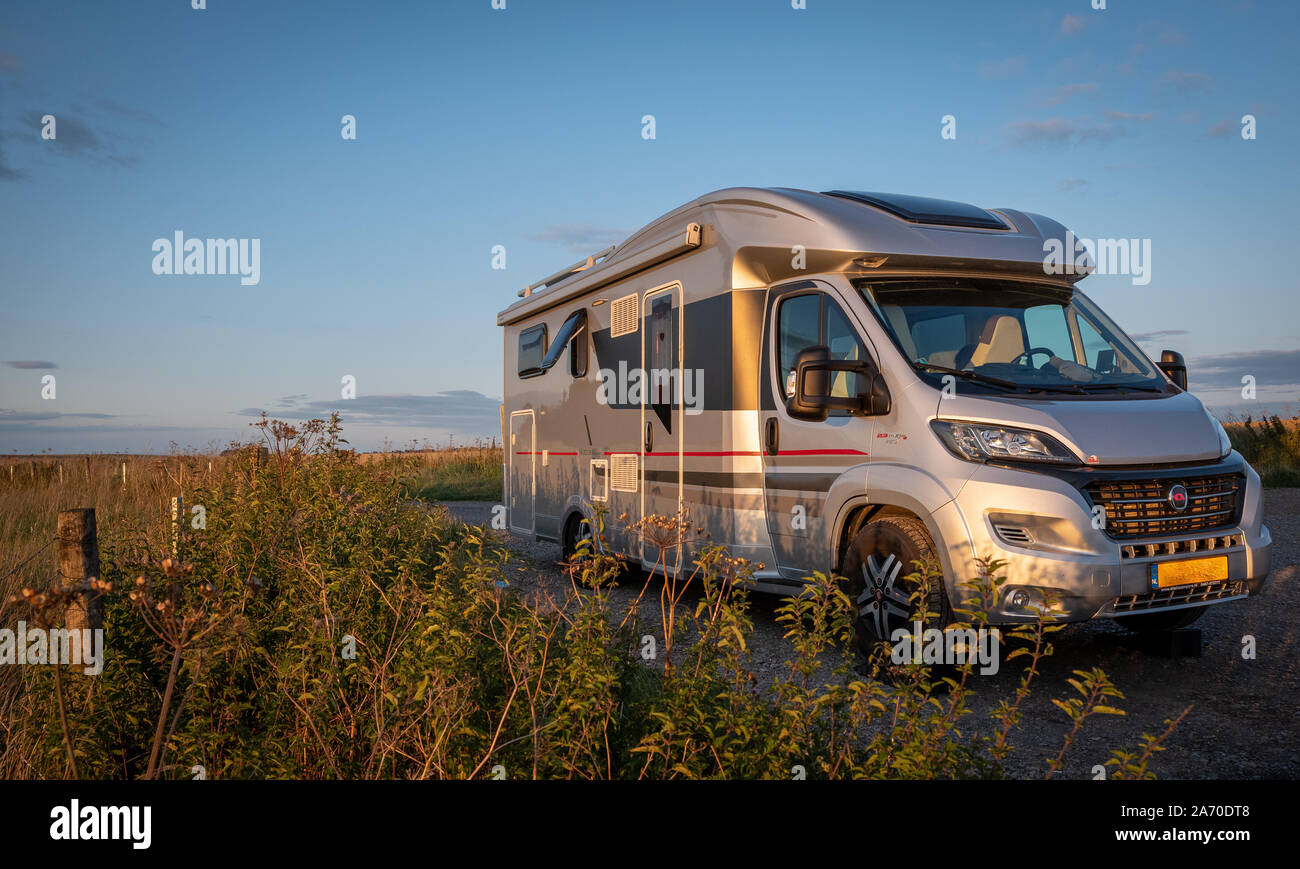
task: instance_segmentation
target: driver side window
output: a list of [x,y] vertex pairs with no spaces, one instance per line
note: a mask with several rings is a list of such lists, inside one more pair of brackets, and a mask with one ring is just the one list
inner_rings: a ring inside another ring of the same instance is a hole
[[[836,301],[824,293],[814,292],[787,298],[781,301],[777,310],[778,381],[782,397],[787,398],[794,392],[793,367],[797,354],[808,346],[822,345],[828,347],[830,360],[847,361],[865,360],[867,356],[864,346],[850,320]],[[866,383],[859,383],[860,375],[848,372],[833,372],[831,376],[831,395],[835,397],[851,397],[865,390]],[[831,416],[846,416],[848,411],[832,410]]]

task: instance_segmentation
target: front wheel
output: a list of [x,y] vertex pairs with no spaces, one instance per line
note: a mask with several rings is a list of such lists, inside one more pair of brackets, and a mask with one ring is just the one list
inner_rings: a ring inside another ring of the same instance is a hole
[[[841,574],[847,581],[849,593],[856,609],[855,632],[859,646],[868,657],[878,642],[891,640],[894,631],[902,627],[910,632],[918,607],[913,605],[911,598],[919,585],[908,576],[918,570],[916,562],[926,565],[937,565],[934,549],[924,525],[915,518],[903,516],[883,516],[869,521],[855,536],[842,559]],[[953,620],[942,573],[936,570],[930,579],[926,608],[929,615],[937,617],[939,626],[945,626]]]

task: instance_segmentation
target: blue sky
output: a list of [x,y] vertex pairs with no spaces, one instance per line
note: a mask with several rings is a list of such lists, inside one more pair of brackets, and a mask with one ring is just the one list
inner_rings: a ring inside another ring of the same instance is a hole
[[[1122,276],[1091,276],[1082,287],[1151,352],[1173,346],[1189,358],[1193,388],[1217,409],[1241,404],[1240,377],[1256,377],[1259,404],[1300,406],[1300,315],[1291,234],[1297,196],[1296,3],[1234,2],[1063,2],[862,2],[811,0],[799,11],[786,0],[591,3],[470,0],[439,2],[266,3],[212,0],[199,12],[186,0],[119,4],[6,0],[0,46],[0,452],[164,451],[246,437],[255,411],[297,420],[340,408],[352,444],[365,448],[496,434],[502,351],[494,316],[526,285],[712,189],[741,185],[908,192],[1047,214],[1085,237],[1151,238],[1152,281],[1141,287]],[[244,287],[237,276],[155,276],[151,244],[180,230],[189,238],[260,238],[261,282]],[[340,401],[340,378],[355,375],[358,399]],[[1257,139],[1241,138],[1241,116],[1256,115]],[[508,269],[491,269],[491,248],[505,245]],[[41,139],[43,115],[56,116],[57,139]],[[356,140],[340,137],[342,115],[356,117]],[[56,376],[56,399],[41,399],[42,376]],[[939,136],[945,114],[957,118],[956,140]],[[641,138],[643,115],[656,116],[656,139]]]

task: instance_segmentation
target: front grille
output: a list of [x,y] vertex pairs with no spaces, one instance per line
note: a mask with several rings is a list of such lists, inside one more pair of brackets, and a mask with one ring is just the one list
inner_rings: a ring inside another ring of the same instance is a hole
[[1177,539],[1165,541],[1121,545],[1121,557],[1125,559],[1146,558],[1196,553],[1202,551],[1224,550],[1245,545],[1245,535],[1240,533],[1195,538]]
[[1136,595],[1128,595],[1118,598],[1103,615],[1118,615],[1215,602],[1246,596],[1245,583],[1237,579],[1182,586],[1176,586]]
[[[1191,533],[1233,526],[1238,519],[1241,492],[1244,487],[1244,476],[1240,474],[1222,474],[1198,477],[1099,481],[1089,483],[1085,490],[1094,504],[1105,508],[1106,532],[1112,539],[1130,539]],[[1168,499],[1170,488],[1177,484],[1187,487],[1187,507],[1181,511],[1174,510]]]

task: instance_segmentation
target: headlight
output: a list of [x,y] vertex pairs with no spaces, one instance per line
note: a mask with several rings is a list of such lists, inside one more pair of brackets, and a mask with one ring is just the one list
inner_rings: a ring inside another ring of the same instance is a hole
[[931,427],[952,453],[962,459],[983,462],[993,460],[1032,461],[1062,464],[1079,464],[1079,460],[1063,444],[1046,434],[1024,429],[975,423],[934,420]]

